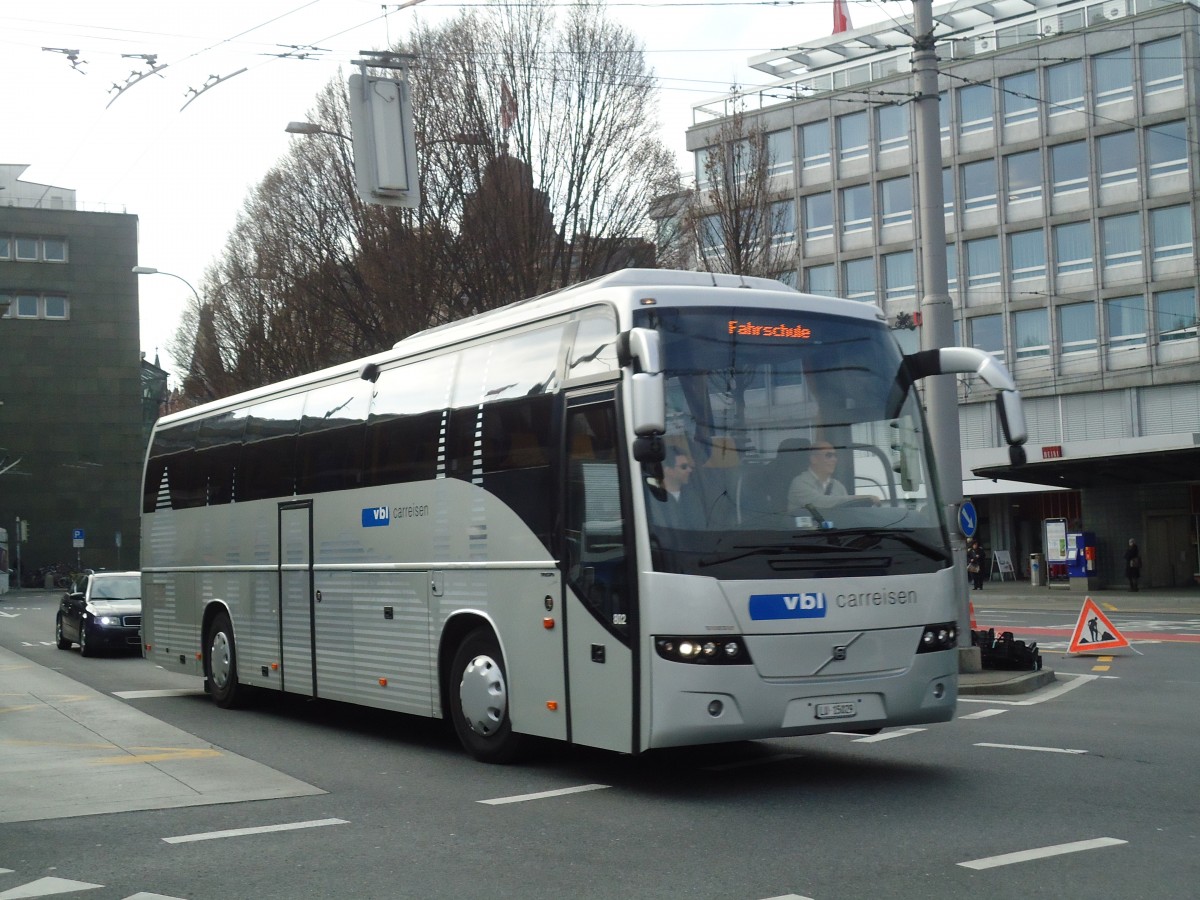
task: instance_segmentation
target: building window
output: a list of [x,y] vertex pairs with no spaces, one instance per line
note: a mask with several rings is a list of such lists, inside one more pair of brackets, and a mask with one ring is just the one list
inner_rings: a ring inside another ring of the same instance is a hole
[[36,261],[38,258],[38,242],[36,238],[23,236],[17,236],[14,241],[16,250],[15,258],[20,261]]
[[805,270],[806,286],[807,291],[813,294],[832,297],[837,296],[836,269],[833,264],[822,265],[810,267]]
[[59,238],[42,238],[42,257],[44,261],[51,262],[65,262],[67,258],[67,243],[65,239]]
[[868,122],[866,110],[838,117],[837,121],[839,161],[844,162],[852,160],[866,158],[868,154]]
[[1182,37],[1176,36],[1141,45],[1140,53],[1142,74],[1142,90],[1146,95],[1173,90],[1183,90],[1183,56]]
[[0,259],[10,259],[12,250],[11,247],[11,239],[6,235],[0,235]]
[[1146,314],[1144,297],[1139,295],[1104,300],[1108,345],[1110,349],[1146,344]]
[[1188,145],[1185,121],[1179,120],[1149,127],[1145,129],[1147,157],[1151,179],[1188,172]]
[[1056,273],[1058,277],[1094,271],[1094,253],[1092,237],[1092,227],[1090,222],[1078,222],[1055,226],[1053,231],[1055,247]]
[[1092,351],[1097,347],[1095,305],[1092,301],[1061,306],[1057,308],[1059,338],[1061,342],[1061,350],[1063,354]]
[[33,294],[20,294],[16,295],[3,295],[0,305],[7,301],[8,308],[5,318],[65,320],[69,317],[69,302],[66,296],[54,294],[43,295]]
[[1042,198],[1042,188],[1041,153],[1039,149],[1026,152],[1013,154],[1005,158],[1006,197],[1009,204],[1038,200]]
[[1049,96],[1049,117],[1083,110],[1085,105],[1084,100],[1084,68],[1081,60],[1074,60],[1047,67],[1046,72],[1046,80]]
[[1162,292],[1155,294],[1155,306],[1156,328],[1159,342],[1183,340],[1197,337],[1198,320],[1196,294],[1193,288],[1182,289]]
[[946,248],[946,257],[947,285],[948,291],[952,296],[958,291],[958,271],[956,246],[951,242]]
[[1035,70],[1005,77],[1001,81],[1003,120],[1005,127],[1031,122],[1037,122],[1038,118],[1040,93],[1038,89],[1038,74]]
[[994,94],[991,85],[969,85],[958,89],[959,113],[959,135],[964,136],[983,132],[993,128],[994,110]]
[[1105,270],[1123,266],[1134,265],[1141,262],[1142,240],[1140,222],[1140,213],[1134,213],[1111,217],[1101,220],[1101,229],[1104,257],[1104,266]]
[[1135,134],[1132,130],[1099,136],[1096,141],[1099,168],[1100,186],[1105,187],[1137,181],[1138,151]]
[[1150,212],[1152,250],[1152,258],[1156,261],[1181,257],[1191,256],[1193,252],[1193,234],[1191,208],[1187,205],[1155,209]]
[[968,326],[970,346],[1003,357],[1004,344],[1002,316],[998,314],[974,317],[968,320]]
[[783,271],[779,272],[774,275],[775,279],[788,286],[793,288],[797,288],[797,272],[793,269]]
[[944,214],[947,216],[953,216],[955,212],[955,181],[952,167],[947,167],[942,170],[943,182]]
[[880,182],[880,205],[882,213],[881,225],[885,226],[903,224],[911,224],[913,219],[913,201],[911,176],[905,176]]
[[960,182],[964,213],[997,207],[997,187],[996,164],[992,158],[962,165],[960,169]]
[[1133,99],[1133,62],[1131,49],[1127,47],[1118,50],[1094,56],[1092,60],[1093,83],[1095,87],[1095,101],[1097,106]]
[[796,238],[795,201],[789,198],[789,199],[772,203],[770,209],[772,244],[778,245],[794,243]]
[[877,146],[878,154],[881,159],[887,154],[907,149],[909,145],[909,122],[908,107],[904,105],[886,105],[878,108],[876,112]]
[[710,171],[715,168],[715,161],[710,162],[718,148],[714,146],[702,148],[694,152],[696,170],[695,175],[697,187],[704,187],[709,183]]
[[722,228],[719,216],[714,214],[703,217],[700,227],[700,245],[701,254],[706,257],[718,252],[723,248],[722,233]]
[[847,298],[860,301],[873,302],[876,298],[876,281],[873,257],[866,258],[847,261],[843,265],[843,274]]
[[883,265],[885,280],[885,296],[887,300],[895,300],[916,297],[914,251],[903,251],[883,256]]
[[803,196],[804,240],[809,241],[832,237],[833,233],[833,220],[832,193],[827,192]]
[[766,148],[768,163],[768,176],[790,175],[793,171],[794,159],[794,150],[790,130],[771,132],[766,135]]
[[1011,282],[1017,282],[1044,278],[1046,274],[1046,262],[1044,232],[1040,229],[1010,234],[1009,239],[1009,247]]
[[802,167],[806,169],[829,165],[831,161],[831,146],[829,121],[825,120],[820,120],[800,126],[800,134],[802,161]]
[[941,92],[939,95],[939,113],[940,135],[943,140],[950,138],[950,129],[951,105],[946,92]]
[[964,242],[964,247],[967,272],[967,288],[971,290],[999,284],[1001,280],[1001,266],[999,240],[997,237],[988,237]]
[[1016,359],[1024,359],[1048,356],[1050,351],[1049,315],[1046,307],[1015,312],[1013,316],[1013,330]]
[[870,230],[872,226],[873,205],[870,184],[866,184],[841,189],[842,234],[850,234]]
[[1078,141],[1054,146],[1050,149],[1051,159],[1051,175],[1053,186],[1053,194],[1057,197],[1076,192],[1089,190],[1090,161],[1085,141]]

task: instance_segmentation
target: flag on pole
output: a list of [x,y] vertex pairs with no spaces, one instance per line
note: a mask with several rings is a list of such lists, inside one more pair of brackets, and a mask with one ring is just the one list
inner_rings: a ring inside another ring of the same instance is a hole
[[506,136],[515,123],[517,112],[517,103],[509,88],[506,78],[501,81],[501,97],[500,114],[502,131]]
[[833,34],[837,34],[845,32],[853,28],[848,9],[848,0],[834,0],[833,11]]

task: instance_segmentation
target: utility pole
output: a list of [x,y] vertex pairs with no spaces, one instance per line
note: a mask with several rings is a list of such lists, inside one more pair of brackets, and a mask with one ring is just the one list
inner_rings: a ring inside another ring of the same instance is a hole
[[[917,172],[922,273],[921,325],[921,349],[932,350],[954,345],[952,300],[948,292],[939,106],[938,65],[933,31],[932,0],[914,0],[914,43],[912,60],[916,97]],[[962,463],[955,375],[949,374],[926,378],[923,388],[932,446],[939,476],[944,518],[950,537],[956,584],[961,587],[958,620],[960,667],[967,672],[979,670],[979,651],[971,646],[965,566],[965,539],[957,527],[958,510],[962,502]]]

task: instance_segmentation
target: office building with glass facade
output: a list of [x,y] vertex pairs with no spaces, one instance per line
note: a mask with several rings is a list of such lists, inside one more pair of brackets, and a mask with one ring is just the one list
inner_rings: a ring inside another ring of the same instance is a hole
[[[933,9],[939,66],[941,155],[947,268],[957,342],[992,352],[1012,370],[1026,399],[1030,462],[1019,472],[1010,471],[989,397],[959,389],[964,492],[980,508],[984,544],[1008,551],[1020,575],[1032,553],[1058,554],[1045,540],[1045,522],[1064,519],[1067,532],[1094,531],[1100,542],[1094,582],[1120,586],[1126,541],[1137,538],[1146,561],[1143,586],[1184,585],[1200,580],[1196,528],[1200,511],[1200,346],[1198,342],[1197,193],[1200,86],[1200,3],[1147,0],[1053,3],[1044,0],[1002,0]],[[906,350],[920,347],[921,179],[930,173],[917,172],[911,18],[850,31],[750,60],[778,81],[758,91],[699,104],[687,139],[700,177],[717,128],[740,107],[748,128],[766,131],[775,203],[794,204],[778,236],[793,243],[795,264],[781,275],[803,291],[874,302],[884,310]]]

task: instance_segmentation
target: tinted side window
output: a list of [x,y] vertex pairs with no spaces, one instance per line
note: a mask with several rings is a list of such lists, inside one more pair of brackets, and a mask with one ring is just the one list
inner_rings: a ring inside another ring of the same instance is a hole
[[437,473],[439,442],[444,413],[455,368],[456,356],[449,355],[383,370],[373,388],[365,442],[364,484],[368,486],[432,479]]
[[306,399],[297,446],[297,480],[296,489],[299,494],[349,489],[360,485],[363,461],[365,424],[372,385],[361,379],[354,379],[320,387],[309,392]]
[[296,450],[296,437],[305,397],[302,393],[261,402],[249,409],[245,433],[245,443],[242,452],[237,501],[243,501],[289,496],[295,494]]

